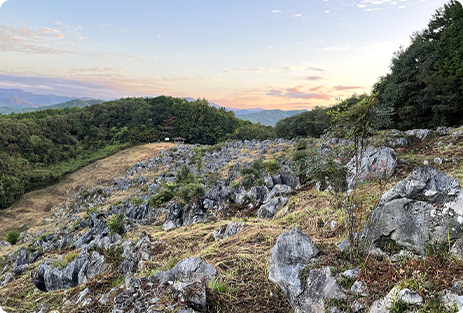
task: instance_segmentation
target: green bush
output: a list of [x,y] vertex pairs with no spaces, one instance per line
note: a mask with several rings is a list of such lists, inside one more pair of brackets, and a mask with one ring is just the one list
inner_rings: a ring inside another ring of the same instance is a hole
[[134,197],[130,199],[130,201],[133,205],[138,206],[144,203],[145,201],[144,202],[143,198],[139,197]]
[[276,174],[277,171],[281,168],[280,163],[276,160],[267,160],[269,161],[264,161],[263,164],[265,168],[268,172],[268,173],[272,175]]
[[18,231],[11,231],[7,233],[6,238],[6,242],[7,240],[10,244],[14,245],[19,241],[20,235]]
[[204,196],[205,192],[205,190],[203,186],[199,184],[193,183],[189,183],[191,184],[186,185],[180,190],[178,194],[180,198],[182,198],[186,203],[190,202],[194,197],[199,196]]
[[175,192],[171,190],[164,190],[154,196],[151,197],[149,201],[149,205],[152,207],[158,207],[162,205],[162,204],[171,200],[176,196]]
[[194,176],[187,165],[183,164],[180,171],[177,174],[175,181],[178,184],[182,185],[195,182],[194,181]]
[[122,214],[118,214],[120,215],[112,214],[108,219],[107,225],[109,229],[110,234],[117,234],[122,235],[124,232],[124,226],[125,216]]

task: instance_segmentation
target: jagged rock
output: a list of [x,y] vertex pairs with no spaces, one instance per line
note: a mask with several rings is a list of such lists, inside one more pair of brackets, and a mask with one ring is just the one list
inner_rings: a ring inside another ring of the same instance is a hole
[[15,262],[13,270],[14,275],[19,275],[22,273],[29,263],[29,254],[26,248],[24,247],[23,247],[18,254],[18,255]]
[[427,137],[430,133],[431,131],[428,129],[415,129],[411,130],[405,131],[405,134],[409,136],[414,136],[422,140]]
[[133,272],[134,262],[128,259],[126,259],[118,266],[118,270],[121,274],[126,275],[127,273],[131,273]]
[[271,200],[267,203],[261,206],[258,211],[257,213],[258,217],[263,218],[269,218],[273,217],[276,213],[286,205],[288,201],[288,198],[282,197],[276,197]]
[[180,227],[183,223],[183,219],[182,218],[183,212],[182,210],[177,204],[173,203],[168,206],[168,211],[165,218],[165,222],[163,226],[163,230],[166,231]]
[[458,239],[453,245],[450,251],[452,255],[453,255],[458,258],[458,259],[463,260],[463,237],[459,239]]
[[206,287],[209,282],[215,279],[217,273],[213,266],[203,261],[199,258],[190,257],[182,260],[170,270],[165,272],[161,271],[157,272],[154,277],[159,279],[163,282],[173,281],[178,290],[180,290],[184,294],[185,298],[189,299],[190,305],[193,309],[202,311],[206,305]]
[[[378,248],[382,249],[391,241],[408,249],[423,252],[426,241],[430,238],[432,242],[460,238],[462,234],[461,227],[463,220],[463,195],[458,181],[433,168],[427,167],[416,167],[410,175],[387,192],[381,197],[379,206],[374,209],[373,213],[362,234],[362,238],[370,249]],[[435,208],[434,203],[442,206]]]
[[208,210],[203,207],[200,197],[195,197],[190,203],[183,213],[183,225],[188,225],[193,224],[204,221],[206,217],[207,211]]
[[265,177],[264,176],[264,180],[265,186],[269,189],[267,190],[271,190],[274,186],[273,180],[272,177],[267,177],[269,176]]
[[104,272],[107,267],[107,265],[104,261],[104,256],[99,254],[98,252],[94,251],[83,266],[78,275],[79,283],[84,283],[89,279],[90,279],[103,272]]
[[144,185],[146,182],[147,181],[145,176],[141,175],[140,176],[138,180],[138,186]]
[[[301,187],[301,185],[298,177],[294,175],[288,170],[284,169],[286,170],[282,170],[279,174],[281,181],[279,184],[281,184],[289,186],[294,189],[300,189]],[[276,185],[278,184],[274,182],[275,186]]]
[[89,231],[82,236],[75,242],[70,246],[76,249],[78,249],[85,245],[89,243],[93,240],[95,231],[92,229],[89,230]]
[[215,240],[216,241],[220,239],[224,239],[224,238],[233,236],[240,232],[244,229],[245,225],[245,223],[236,222],[232,222],[225,225],[223,225],[217,230],[213,232],[213,236]]
[[269,192],[268,188],[265,186],[255,186],[250,189],[250,190],[247,194],[247,198],[248,196],[249,200],[254,201],[258,203],[263,203],[265,200]]
[[384,176],[388,177],[392,175],[396,167],[396,162],[395,157],[397,153],[392,149],[388,147],[383,147],[379,149],[369,146],[365,150],[360,158],[359,173],[356,183],[355,180],[355,174],[356,170],[355,161],[355,156],[346,166],[348,174],[346,178],[348,186],[348,189],[353,189],[355,184],[361,184],[367,180]]
[[238,189],[234,194],[234,202],[239,205],[241,205],[245,203],[246,201],[246,191],[242,189]]
[[292,192],[292,188],[290,186],[281,184],[276,184],[273,189],[269,192],[265,201],[266,202],[270,201],[271,199],[277,196],[282,196],[290,194]]
[[441,301],[445,308],[449,311],[453,311],[453,308],[456,306],[459,311],[463,308],[463,296],[459,296],[458,294],[454,293],[450,290],[444,290],[443,292],[443,296]]
[[31,277],[36,287],[40,290],[45,292],[74,287],[101,272],[105,268],[104,261],[104,257],[99,255],[97,252],[93,252],[90,258],[86,249],[82,249],[82,250],[78,257],[61,270],[51,266],[51,260],[46,261],[41,264],[37,272],[31,272]]
[[388,294],[385,298],[375,301],[371,307],[369,313],[390,313],[390,310],[395,302],[402,301],[408,304],[413,305],[417,305],[421,304],[423,300],[421,296],[420,296],[415,292],[405,288],[405,289],[401,290],[397,287],[394,287]]
[[[272,249],[268,268],[269,274],[269,280],[279,285],[295,310],[300,302],[300,297],[303,293],[304,289],[299,278],[300,271],[308,264],[311,259],[317,255],[319,251],[315,246],[310,238],[302,232],[296,226],[294,228],[280,235],[275,245]],[[317,276],[318,272],[314,272],[313,276]]]

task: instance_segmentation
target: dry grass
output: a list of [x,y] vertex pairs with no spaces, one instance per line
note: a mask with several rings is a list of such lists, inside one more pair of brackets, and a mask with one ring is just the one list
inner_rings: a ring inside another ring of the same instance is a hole
[[58,183],[52,186],[25,194],[22,198],[7,209],[0,211],[0,239],[4,237],[8,231],[14,230],[18,230],[22,231],[44,225],[44,219],[53,217],[50,208],[61,205],[81,188],[88,189],[99,185],[107,187],[111,185],[115,177],[121,177],[133,163],[150,159],[159,154],[161,149],[167,150],[175,145],[168,143],[155,144],[142,145],[121,151],[112,156],[99,160],[80,169],[73,173],[67,175]]

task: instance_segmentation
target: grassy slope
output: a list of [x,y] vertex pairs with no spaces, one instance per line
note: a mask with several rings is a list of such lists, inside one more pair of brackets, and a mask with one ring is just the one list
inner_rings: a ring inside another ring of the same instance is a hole
[[[268,281],[267,267],[271,249],[281,233],[296,226],[312,238],[322,251],[320,258],[322,264],[329,265],[335,273],[354,267],[363,267],[362,278],[373,287],[371,296],[364,299],[366,306],[383,296],[396,284],[411,288],[425,285],[426,281],[432,281],[437,288],[433,290],[422,288],[419,292],[426,297],[435,297],[439,291],[450,286],[453,279],[461,276],[462,263],[450,258],[441,258],[438,253],[430,256],[423,262],[400,262],[393,265],[385,261],[379,261],[360,253],[348,256],[337,251],[336,246],[346,235],[342,220],[342,213],[333,206],[328,193],[318,192],[307,187],[291,196],[286,215],[282,210],[273,219],[260,219],[255,217],[255,212],[233,207],[202,223],[179,228],[165,233],[161,225],[137,226],[126,237],[132,240],[137,240],[139,234],[143,231],[162,241],[162,247],[155,253],[153,262],[145,262],[142,275],[148,275],[158,269],[169,269],[184,257],[199,256],[211,264],[219,271],[219,280],[225,283],[226,289],[221,292],[209,291],[207,312],[292,312],[289,304],[278,286]],[[35,226],[41,225],[45,217],[51,217],[50,206],[61,204],[82,185],[86,188],[97,185],[98,180],[102,180],[104,185],[110,184],[113,177],[118,177],[135,162],[152,158],[164,146],[146,145],[132,148],[88,166],[68,176],[60,184],[27,195],[11,209],[9,219],[2,221],[1,225],[30,223],[33,213],[36,221]],[[80,286],[69,290],[50,293],[33,293],[34,288],[28,273],[41,263],[37,262],[21,277],[0,290],[0,305],[6,306],[9,312],[31,312],[44,300],[53,308],[61,311],[64,298],[81,291],[86,286]],[[454,140],[448,136],[424,139],[405,149],[398,149],[400,158],[409,163],[389,181],[386,190],[408,175],[413,167],[422,164],[424,160],[432,161],[436,157],[463,157],[462,139]],[[96,277],[87,284],[93,294],[104,293],[124,282],[113,272]],[[231,221],[247,222],[247,228],[237,236],[214,242],[210,234],[220,226]],[[463,161],[456,164],[449,162],[436,167],[463,182]],[[366,204],[372,206],[380,193],[378,189],[365,185]],[[448,150],[436,146],[440,140],[448,144],[451,140],[454,145]],[[92,307],[93,312],[109,312],[109,308],[96,305]],[[332,232],[328,226],[332,220],[340,223]],[[440,307],[425,312],[443,312]],[[0,255],[20,247],[0,251]],[[118,200],[117,194],[110,203]],[[64,308],[68,313],[73,308]],[[48,230],[54,228],[47,223]],[[349,303],[340,303],[342,307]],[[443,265],[447,270],[442,272]]]

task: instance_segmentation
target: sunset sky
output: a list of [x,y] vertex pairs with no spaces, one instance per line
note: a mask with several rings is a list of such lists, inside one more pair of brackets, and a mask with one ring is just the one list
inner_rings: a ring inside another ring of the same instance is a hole
[[205,98],[222,106],[239,108],[296,109],[309,109],[317,105],[329,105],[354,93],[370,92],[378,77],[387,73],[392,55],[401,45],[408,46],[411,33],[425,27],[435,10],[447,1],[437,0],[229,0],[110,0],[0,0],[0,88],[18,88],[35,93],[110,99],[129,96],[154,96],[163,94],[181,97]]

